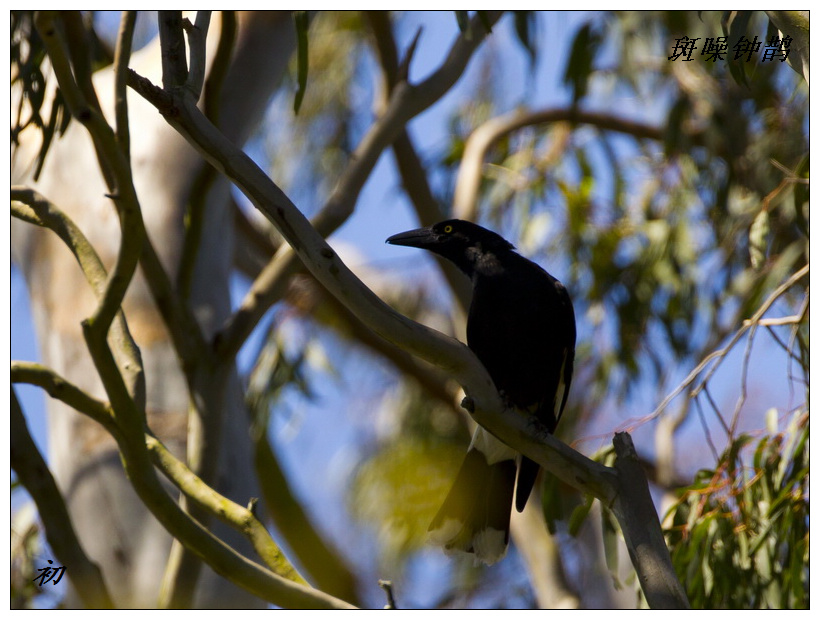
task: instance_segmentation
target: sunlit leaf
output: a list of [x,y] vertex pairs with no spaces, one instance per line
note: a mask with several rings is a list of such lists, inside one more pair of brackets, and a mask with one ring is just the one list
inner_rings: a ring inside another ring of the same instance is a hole
[[749,23],[752,16],[752,11],[726,11],[726,17],[722,22],[723,33],[727,40],[727,50],[726,58],[729,70],[735,81],[740,85],[748,87],[748,81],[746,73],[747,61],[744,57],[736,58],[735,47],[739,42],[741,38],[749,34]]
[[[793,195],[795,216],[795,222],[798,227],[805,236],[809,237],[809,228],[808,221],[806,216],[809,199],[809,183],[796,183],[794,189]],[[809,155],[808,153],[802,158],[795,171],[797,178],[808,180],[809,176]]]
[[529,55],[531,64],[534,64],[537,57],[537,40],[534,36],[533,32],[536,22],[537,14],[533,11],[514,11],[514,20],[516,33],[521,44]]
[[593,503],[593,499],[591,495],[588,495],[583,503],[578,505],[571,514],[568,523],[568,530],[571,536],[577,536],[580,529],[586,520],[588,516]]
[[755,219],[750,230],[749,237],[749,248],[751,264],[753,268],[758,270],[763,266],[766,257],[767,239],[770,231],[769,220],[769,215],[767,210],[761,210]]
[[578,103],[586,95],[589,80],[593,72],[593,67],[602,38],[601,34],[593,24],[588,23],[580,28],[574,39],[563,77],[563,82],[572,89],[574,105]]
[[464,33],[467,29],[469,24],[469,15],[468,11],[458,10],[454,11],[457,23],[460,31]]
[[306,90],[309,64],[308,45],[308,37],[309,19],[307,11],[295,11],[293,15],[297,38],[297,81],[298,87],[294,101],[294,113],[298,114]]

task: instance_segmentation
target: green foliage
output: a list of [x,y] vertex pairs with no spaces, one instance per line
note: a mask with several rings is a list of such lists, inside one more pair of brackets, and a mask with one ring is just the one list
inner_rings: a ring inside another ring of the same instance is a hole
[[465,452],[467,435],[463,427],[462,421],[453,410],[433,404],[423,392],[409,386],[384,403],[390,412],[395,432],[384,438],[369,456],[362,461],[352,482],[349,506],[354,517],[373,526],[380,543],[382,563],[387,566],[400,566],[411,552],[419,550],[426,544],[428,527],[451,487]]
[[537,20],[536,18],[537,14],[533,11],[514,11],[515,29],[519,40],[521,44],[527,52],[530,58],[531,65],[534,65],[538,56],[538,40],[535,31]]
[[294,114],[298,114],[307,85],[308,69],[309,65],[308,48],[308,37],[309,17],[306,11],[296,11],[293,16],[297,37],[297,75],[298,89],[295,96],[294,103]]
[[[42,133],[42,141],[35,165],[34,179],[38,178],[44,164],[49,147],[55,135],[62,135],[68,127],[71,117],[66,108],[61,92],[57,89],[53,96],[46,98],[47,81],[42,69],[46,54],[42,41],[33,26],[33,11],[11,11],[11,87],[19,86],[22,95],[17,101],[16,109],[12,109],[11,143],[13,147],[19,144],[19,136],[22,131],[32,126]],[[48,120],[44,119],[41,113],[48,113]]]
[[[809,608],[809,415],[805,410],[793,415],[785,432],[763,437],[751,451],[753,439],[746,434],[735,440],[723,454],[714,470],[703,470],[698,473],[693,484],[681,492],[680,497],[667,516],[666,536],[675,566],[694,608]],[[744,465],[751,455],[752,465]]]
[[[595,500],[591,495],[583,496],[547,471],[542,471],[541,499],[543,512],[549,532],[554,535],[557,531],[557,523],[562,521],[567,523],[568,533],[572,536],[577,536],[580,529],[586,521]],[[595,461],[609,467],[614,466],[616,454],[611,444],[590,457]],[[603,518],[610,519],[617,526],[617,522],[608,510],[602,507],[602,513],[609,513]]]
[[793,204],[795,224],[803,235],[807,238],[809,237],[809,229],[807,216],[809,201],[809,154],[807,153],[800,162],[795,170],[795,176],[801,181],[795,185],[793,195]]
[[289,74],[292,83],[289,88],[281,89],[272,102],[270,118],[287,118],[287,122],[270,123],[266,128],[263,147],[270,162],[271,174],[294,201],[308,209],[313,205],[321,204],[341,174],[356,143],[355,131],[360,114],[369,118],[369,99],[366,105],[362,100],[363,94],[357,78],[362,69],[361,62],[366,45],[363,17],[359,12],[346,11],[342,12],[320,12],[310,17],[309,30],[304,18],[296,18],[297,52],[292,59]]
[[312,376],[309,369],[326,369],[320,343],[312,337],[294,352],[288,351],[288,345],[273,323],[268,329],[255,359],[254,366],[250,374],[248,387],[245,399],[252,416],[251,432],[255,440],[267,432],[271,415],[275,412],[281,418],[289,418],[292,413],[289,409],[284,394],[296,392],[307,399],[314,399],[314,394],[310,383]]
[[[753,11],[726,11],[721,22],[722,30],[724,35],[727,39],[727,45],[729,50],[733,50],[740,40],[741,37],[746,35],[749,31],[749,22],[753,15]],[[746,68],[749,62],[744,62],[743,58],[736,58],[734,53],[728,53],[726,57],[730,73],[737,83],[744,86],[748,86],[748,79],[746,75]]]
[[593,66],[599,49],[603,40],[603,35],[593,22],[589,22],[580,28],[574,40],[564,75],[564,83],[572,88],[573,98],[573,104],[576,105],[583,99],[587,92],[590,77],[594,70]]
[[410,437],[384,445],[361,466],[354,480],[349,505],[354,516],[372,525],[378,538],[384,564],[392,566],[406,558],[409,553],[421,549],[426,543],[427,529],[450,488],[464,454],[464,446],[459,444],[425,441],[417,437]]

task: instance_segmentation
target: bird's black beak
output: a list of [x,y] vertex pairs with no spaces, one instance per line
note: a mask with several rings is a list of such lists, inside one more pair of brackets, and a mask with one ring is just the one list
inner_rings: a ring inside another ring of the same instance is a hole
[[430,228],[421,228],[413,230],[399,233],[388,238],[385,243],[396,245],[420,248],[426,248],[436,244],[439,240],[439,235]]

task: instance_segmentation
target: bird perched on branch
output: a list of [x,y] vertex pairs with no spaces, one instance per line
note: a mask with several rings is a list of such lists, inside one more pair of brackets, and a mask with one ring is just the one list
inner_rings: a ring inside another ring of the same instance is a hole
[[[393,235],[386,243],[426,249],[451,261],[472,280],[473,292],[467,323],[467,344],[484,365],[503,399],[510,406],[537,419],[553,433],[566,404],[573,370],[576,333],[574,311],[567,291],[561,283],[535,263],[516,253],[513,245],[494,232],[467,221],[449,220],[432,226]],[[503,557],[508,546],[510,517],[514,491],[517,511],[523,511],[540,467],[478,426],[451,491],[429,527],[431,539],[449,551],[463,551],[490,565]]]

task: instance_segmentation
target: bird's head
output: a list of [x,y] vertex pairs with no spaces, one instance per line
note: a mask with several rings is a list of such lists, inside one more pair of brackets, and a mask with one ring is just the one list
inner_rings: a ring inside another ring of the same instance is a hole
[[441,222],[429,227],[417,229],[393,235],[387,239],[386,243],[425,249],[441,255],[454,263],[463,271],[471,276],[474,272],[476,263],[483,257],[491,256],[496,257],[502,253],[511,251],[515,247],[497,234],[473,223],[461,220],[454,219]]
[[513,245],[497,234],[476,224],[461,220],[453,219],[438,223],[432,226],[399,233],[388,238],[385,243],[420,248],[430,250],[448,258],[464,253],[468,248],[479,248],[483,251],[497,252],[513,249]]

